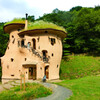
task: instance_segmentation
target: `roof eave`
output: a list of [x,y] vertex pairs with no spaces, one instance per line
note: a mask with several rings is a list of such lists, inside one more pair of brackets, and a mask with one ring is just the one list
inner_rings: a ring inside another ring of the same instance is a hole
[[9,33],[13,30],[15,29],[24,28],[25,26],[25,24],[23,23],[10,23],[12,24],[8,24],[3,27],[3,29],[5,33]]
[[[65,38],[67,35],[67,33],[61,30],[59,30],[51,28],[45,28],[43,29],[39,29],[27,30],[23,31],[18,34],[20,36],[27,34],[28,35],[32,34],[33,36],[33,34],[41,32],[46,33],[47,30],[49,34],[50,31],[54,31],[54,34],[56,34],[63,38]],[[59,33],[61,34],[58,34]]]

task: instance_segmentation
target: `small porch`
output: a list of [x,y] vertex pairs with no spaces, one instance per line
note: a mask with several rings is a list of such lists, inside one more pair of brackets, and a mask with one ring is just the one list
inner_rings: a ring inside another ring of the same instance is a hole
[[25,78],[29,80],[31,79],[36,80],[37,78],[37,66],[35,65],[29,64],[25,64],[27,65],[23,65],[23,69],[25,74]]
[[46,75],[46,78],[49,79],[49,64],[39,63],[36,61],[31,61],[33,62],[27,61],[26,62],[22,64],[22,70],[23,72],[21,73],[25,73],[25,78],[28,80],[36,80],[41,79],[45,76],[43,75]]

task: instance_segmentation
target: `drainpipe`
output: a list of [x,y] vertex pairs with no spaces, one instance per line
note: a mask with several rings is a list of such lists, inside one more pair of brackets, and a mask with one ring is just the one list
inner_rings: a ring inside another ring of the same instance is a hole
[[26,13],[25,25],[25,30],[27,30],[28,24],[28,14]]

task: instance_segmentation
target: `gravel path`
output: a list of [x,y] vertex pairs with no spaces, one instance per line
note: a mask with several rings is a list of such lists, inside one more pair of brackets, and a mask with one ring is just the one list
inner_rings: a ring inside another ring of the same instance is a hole
[[53,89],[53,94],[49,96],[41,98],[35,99],[38,100],[65,100],[71,96],[72,94],[71,90],[68,89],[61,86],[55,85],[56,84],[46,83],[40,83],[49,88],[51,88]]

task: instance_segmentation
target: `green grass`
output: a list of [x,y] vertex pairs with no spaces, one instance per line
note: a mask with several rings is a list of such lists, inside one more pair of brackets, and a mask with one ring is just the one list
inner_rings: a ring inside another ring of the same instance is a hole
[[57,84],[65,87],[70,89],[71,91],[72,89],[73,95],[67,100],[100,100],[100,76],[89,76],[82,78],[78,79],[66,80],[59,83],[55,83]]
[[83,77],[92,75],[96,75],[100,74],[100,57],[87,56],[81,55],[78,55],[74,56],[68,56],[68,59],[66,60],[62,60],[60,68],[60,78],[63,79],[74,79]]
[[49,95],[52,94],[52,90],[44,87],[45,86],[35,83],[26,83],[26,91],[22,90],[20,90],[20,86],[14,87],[9,90],[4,91],[0,93],[0,100],[29,100],[41,97],[44,97]]

